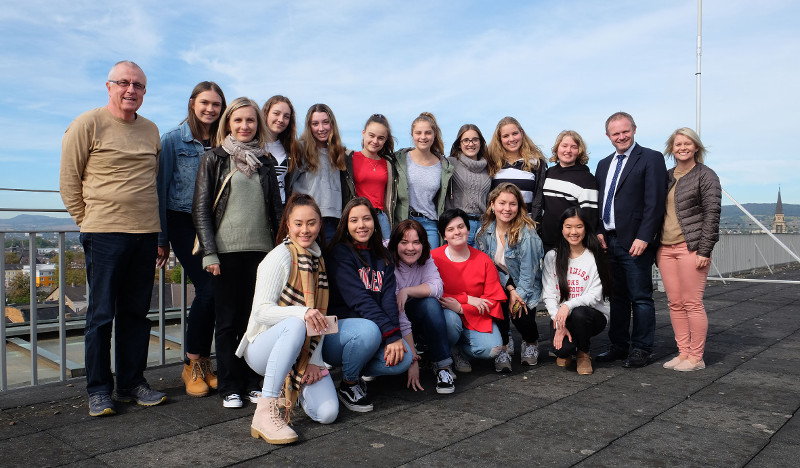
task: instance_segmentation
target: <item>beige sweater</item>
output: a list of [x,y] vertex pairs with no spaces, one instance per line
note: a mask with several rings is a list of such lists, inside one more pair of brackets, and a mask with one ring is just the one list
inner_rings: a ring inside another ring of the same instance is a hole
[[89,110],[76,118],[67,129],[62,142],[62,153],[60,173],[60,189],[63,202],[68,211],[83,232],[110,232],[143,233],[160,232],[156,178],[161,145],[157,127],[154,123],[138,115],[135,121],[129,122],[113,117],[106,107]]

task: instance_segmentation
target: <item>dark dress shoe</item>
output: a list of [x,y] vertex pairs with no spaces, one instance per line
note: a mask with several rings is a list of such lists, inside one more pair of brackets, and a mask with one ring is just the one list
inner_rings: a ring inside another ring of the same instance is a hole
[[646,366],[650,361],[651,353],[649,353],[640,349],[635,349],[631,351],[628,357],[623,364],[623,367],[628,368],[638,368]]
[[610,348],[609,350],[596,356],[594,361],[604,363],[613,362],[619,360],[624,360],[628,357],[628,353],[624,351],[614,348]]

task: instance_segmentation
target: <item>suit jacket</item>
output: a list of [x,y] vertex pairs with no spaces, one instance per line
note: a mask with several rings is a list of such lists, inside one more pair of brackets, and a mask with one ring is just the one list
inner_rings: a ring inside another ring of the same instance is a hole
[[[615,224],[618,242],[627,250],[636,238],[648,242],[648,248],[656,245],[663,225],[668,179],[664,158],[662,154],[634,143],[634,147],[618,179],[614,201]],[[605,204],[606,180],[611,162],[617,153],[613,153],[598,163],[596,174],[599,190],[601,218]],[[606,234],[602,219],[600,223],[600,233]]]

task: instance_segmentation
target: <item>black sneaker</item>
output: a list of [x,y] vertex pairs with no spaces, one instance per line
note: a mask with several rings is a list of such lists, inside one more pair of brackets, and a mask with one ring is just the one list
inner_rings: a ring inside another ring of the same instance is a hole
[[450,394],[454,392],[454,384],[451,372],[446,368],[436,370],[437,383],[436,388],[436,392],[440,394]]
[[338,397],[342,404],[350,410],[356,412],[368,412],[373,410],[373,405],[366,391],[366,384],[360,380],[356,383],[351,385],[342,381],[338,390]]

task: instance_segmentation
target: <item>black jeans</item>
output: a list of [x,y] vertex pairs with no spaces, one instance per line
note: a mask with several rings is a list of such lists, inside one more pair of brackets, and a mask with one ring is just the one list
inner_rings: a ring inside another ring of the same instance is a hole
[[215,337],[216,341],[218,386],[219,395],[223,398],[234,393],[243,395],[252,390],[260,390],[262,377],[250,368],[244,359],[235,356],[235,352],[246,331],[252,306],[258,265],[265,256],[265,252],[235,252],[218,254],[220,262],[220,276],[213,276],[213,282],[216,317]]
[[80,238],[85,254],[89,294],[85,326],[85,360],[88,395],[103,392],[110,393],[115,386],[111,370],[111,344],[112,324],[116,325],[115,339],[116,373],[117,391],[126,392],[146,382],[143,374],[146,367],[151,324],[147,316],[149,311],[154,279],[157,248],[157,233],[134,234],[126,233],[81,233]]
[[510,320],[510,303],[509,292],[506,290],[507,301],[503,303],[501,307],[505,319],[496,321],[503,341],[504,346],[508,344],[508,334],[511,321],[520,333],[523,340],[530,344],[537,343],[539,336],[538,327],[536,323],[536,310],[528,310],[527,315],[523,310],[521,315]]
[[604,330],[607,322],[605,316],[599,311],[593,308],[584,306],[580,306],[572,310],[566,320],[566,326],[572,337],[571,342],[565,338],[560,349],[553,349],[555,355],[561,358],[566,358],[576,353],[576,350],[588,353],[590,348],[590,341],[591,337],[598,335]]
[[194,286],[195,296],[190,307],[187,321],[186,338],[186,353],[197,354],[204,357],[210,356],[212,342],[214,335],[215,314],[212,275],[202,268],[202,256],[191,254],[196,233],[191,214],[177,211],[167,210],[166,215],[170,244],[179,262]]

